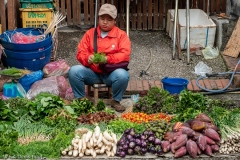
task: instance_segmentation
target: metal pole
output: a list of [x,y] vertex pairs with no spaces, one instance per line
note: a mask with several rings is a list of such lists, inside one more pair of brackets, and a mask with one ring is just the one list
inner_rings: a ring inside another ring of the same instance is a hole
[[127,32],[126,30],[128,37],[129,35],[129,9],[130,1],[128,0],[126,0],[126,28]]
[[97,25],[97,18],[98,12],[97,14],[98,8],[98,0],[95,0],[95,19],[94,26],[96,29]]
[[187,64],[190,64],[190,20],[189,5],[189,0],[186,0],[186,17],[187,31]]
[[174,14],[175,12],[174,17],[174,30],[173,34],[174,32],[173,39],[173,48],[172,59],[174,60],[175,59],[176,47],[176,34],[177,24],[178,10],[178,0],[176,0],[175,3],[175,7]]

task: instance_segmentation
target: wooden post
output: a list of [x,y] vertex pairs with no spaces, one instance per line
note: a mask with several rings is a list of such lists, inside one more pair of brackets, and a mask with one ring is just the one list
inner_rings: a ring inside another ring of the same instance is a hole
[[7,14],[8,18],[8,30],[12,30],[16,28],[16,21],[15,12],[16,14],[15,9],[15,0],[8,0],[7,3],[7,12],[8,16]]
[[0,0],[0,12],[1,22],[2,28],[2,32],[6,31],[6,11],[5,13],[6,9],[5,4],[4,5],[4,0]]

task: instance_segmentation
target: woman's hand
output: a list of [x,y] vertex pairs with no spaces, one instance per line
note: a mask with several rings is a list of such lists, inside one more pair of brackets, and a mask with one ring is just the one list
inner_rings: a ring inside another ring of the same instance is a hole
[[95,55],[90,55],[88,58],[88,63],[91,64],[92,64],[92,63],[94,56]]

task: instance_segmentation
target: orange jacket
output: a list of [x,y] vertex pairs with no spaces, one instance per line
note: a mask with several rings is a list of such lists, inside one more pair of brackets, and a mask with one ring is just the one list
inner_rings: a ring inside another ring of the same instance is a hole
[[[98,34],[97,39],[97,45],[98,47],[97,51],[106,54],[108,63],[112,64],[117,63],[124,61],[129,61],[130,59],[131,47],[131,43],[129,38],[126,33],[117,27],[115,25],[114,27],[108,34],[105,38],[101,38],[100,33],[100,28],[98,25],[97,30]],[[97,64],[90,64],[88,63],[88,59],[89,55],[93,55],[94,51],[93,43],[94,37],[94,32],[95,28],[92,28],[86,32],[78,45],[78,49],[76,57],[79,62],[83,65],[90,68],[95,72],[98,73],[103,73],[100,69]]]

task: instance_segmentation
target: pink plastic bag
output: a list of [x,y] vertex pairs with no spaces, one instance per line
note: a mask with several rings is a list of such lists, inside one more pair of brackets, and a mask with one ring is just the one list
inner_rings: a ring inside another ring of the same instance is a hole
[[66,77],[60,76],[54,76],[46,78],[45,78],[41,80],[34,82],[30,89],[27,93],[26,97],[29,99],[31,99],[38,95],[39,93],[43,92],[47,92],[53,94],[58,95],[62,98],[65,98],[65,94],[67,89],[70,86],[68,82],[65,78]]
[[67,74],[69,69],[70,69],[70,67],[66,62],[65,60],[60,60],[52,62],[51,62],[45,65],[43,69],[44,75],[46,77],[55,76],[59,76]]
[[69,87],[66,91],[65,95],[65,99],[68,100],[73,100],[74,99],[74,95],[71,87]]
[[26,35],[21,32],[16,32],[12,37],[12,42],[22,44],[35,43],[37,42],[41,39],[40,36],[38,36],[30,34]]

